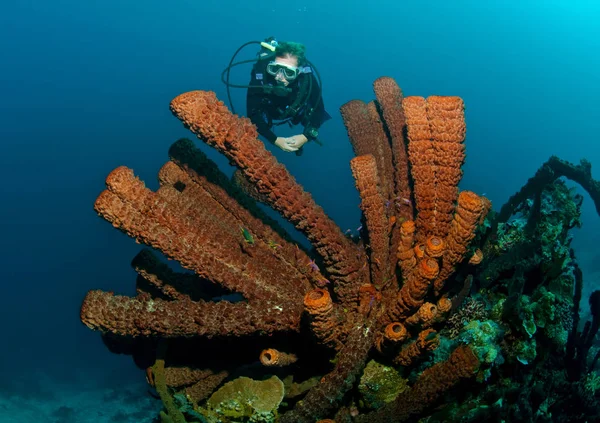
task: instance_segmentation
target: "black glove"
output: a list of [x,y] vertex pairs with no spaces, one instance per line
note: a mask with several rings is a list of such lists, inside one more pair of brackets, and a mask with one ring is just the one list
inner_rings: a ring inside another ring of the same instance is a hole
[[317,128],[315,128],[310,126],[306,126],[308,127],[305,127],[303,134],[308,140],[312,141],[316,140],[319,134]]

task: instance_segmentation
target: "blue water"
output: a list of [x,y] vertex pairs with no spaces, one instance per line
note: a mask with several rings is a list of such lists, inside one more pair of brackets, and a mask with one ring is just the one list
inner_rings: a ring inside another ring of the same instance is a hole
[[[26,1],[6,0],[0,8],[0,242],[2,346],[0,352],[0,422],[54,421],[51,415],[62,404],[92,410],[63,419],[103,421],[97,410],[111,403],[104,396],[116,387],[128,387],[145,404],[144,376],[129,357],[110,354],[96,334],[81,324],[78,313],[82,298],[89,289],[112,290],[121,294],[133,294],[135,274],[128,264],[140,247],[96,215],[92,207],[108,173],[121,164],[132,168],[151,188],[156,186],[156,172],[167,159],[167,147],[178,138],[192,136],[169,111],[169,101],[182,92],[198,89],[215,91],[220,99],[227,100],[220,76],[235,50],[245,42],[271,36],[305,43],[308,56],[321,73],[325,106],[333,118],[320,129],[325,146],[308,145],[300,158],[277,150],[275,154],[343,229],[359,226],[358,198],[348,163],[353,154],[338,109],[345,101],[373,99],[372,81],[383,75],[394,77],[406,95],[459,95],[466,101],[467,156],[461,188],[487,195],[497,209],[553,154],[575,163],[586,157],[595,167],[595,178],[600,178],[599,118],[600,78],[600,8],[595,1],[489,1],[363,2],[335,0],[291,2],[205,1]],[[600,280],[595,242],[600,220],[588,196],[584,193],[583,230],[574,232],[576,249],[586,276],[587,291]],[[245,112],[243,89],[232,95],[238,113]],[[246,83],[250,67],[232,74],[237,83]],[[228,162],[207,148],[203,148],[229,173]],[[154,401],[150,407],[150,417],[161,406]],[[251,58],[256,51],[249,47],[244,58]]]

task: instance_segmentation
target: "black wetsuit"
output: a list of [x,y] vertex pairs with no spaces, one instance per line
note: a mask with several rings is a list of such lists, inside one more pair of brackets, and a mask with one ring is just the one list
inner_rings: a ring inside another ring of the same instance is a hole
[[[313,73],[302,73],[286,87],[292,90],[284,96],[266,92],[262,85],[274,87],[278,84],[274,77],[266,72],[266,66],[269,60],[260,60],[253,67],[250,84],[253,88],[248,88],[247,95],[247,115],[256,126],[260,135],[273,144],[278,137],[272,130],[273,125],[287,121],[293,125],[302,124],[304,128],[303,134],[310,140],[314,138],[312,129],[318,130],[325,121],[331,118],[325,110],[320,87],[317,83],[317,79]],[[289,107],[293,105],[300,94],[307,99],[309,82],[308,78],[312,78],[312,86],[308,99],[299,104],[298,113],[290,116],[285,114]],[[309,115],[311,108],[315,110]]]

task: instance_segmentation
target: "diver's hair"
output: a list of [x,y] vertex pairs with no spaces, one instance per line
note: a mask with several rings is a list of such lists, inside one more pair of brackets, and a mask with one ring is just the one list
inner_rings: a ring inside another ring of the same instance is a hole
[[284,41],[279,43],[276,48],[275,53],[276,57],[283,57],[287,55],[291,55],[297,57],[299,66],[302,66],[306,64],[306,57],[305,53],[306,49],[304,45],[300,43],[294,42],[288,42]]

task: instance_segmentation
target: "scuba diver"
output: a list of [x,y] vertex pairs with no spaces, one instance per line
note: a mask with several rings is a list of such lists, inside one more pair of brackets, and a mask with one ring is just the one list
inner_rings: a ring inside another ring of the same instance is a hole
[[[246,104],[247,108],[247,115],[257,128],[259,134],[268,141],[284,151],[301,155],[305,143],[312,141],[322,145],[318,139],[318,132],[321,125],[332,117],[325,110],[322,98],[322,87],[318,73],[313,65],[306,58],[304,45],[293,42],[278,42],[271,37],[262,42],[249,42],[240,47],[223,73],[222,78],[228,89],[228,96],[234,113],[229,92],[229,87],[247,88]],[[250,84],[246,86],[229,84],[229,72],[232,67],[240,64],[254,61]],[[233,63],[235,56],[246,45],[256,43],[261,45],[257,60],[249,60]],[[279,137],[273,131],[272,127],[287,124],[291,127],[301,124],[304,128],[302,133],[289,137]],[[227,72],[227,80],[224,79]]]

